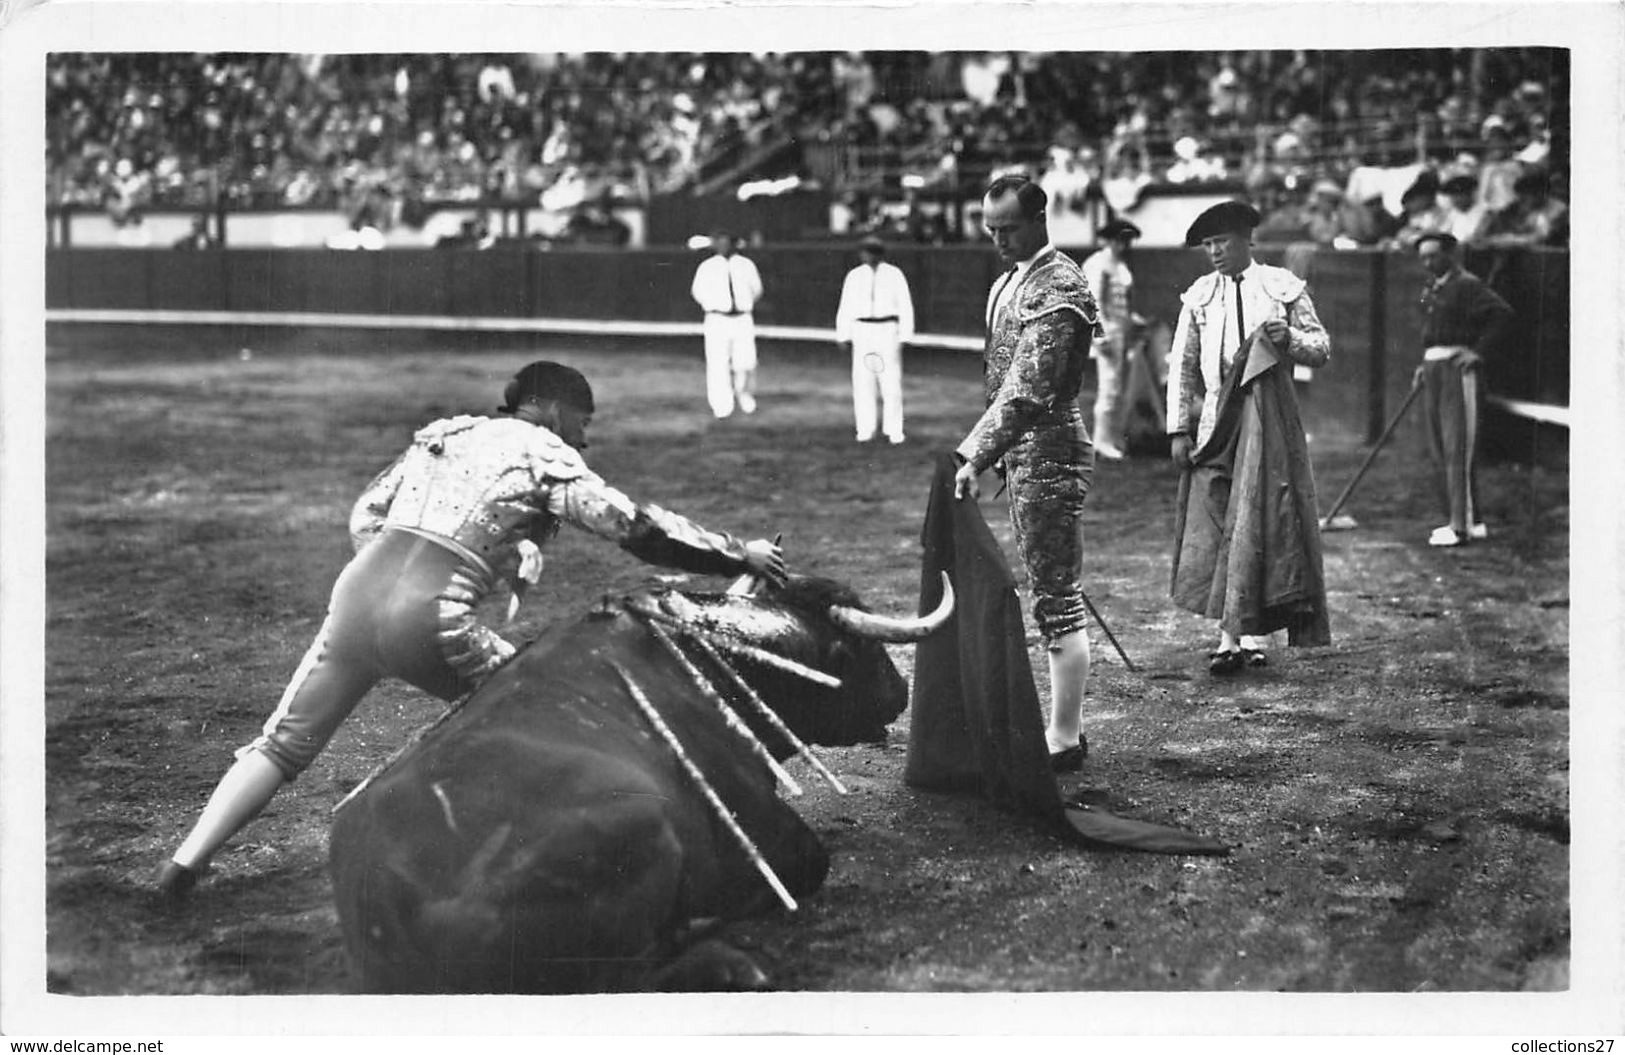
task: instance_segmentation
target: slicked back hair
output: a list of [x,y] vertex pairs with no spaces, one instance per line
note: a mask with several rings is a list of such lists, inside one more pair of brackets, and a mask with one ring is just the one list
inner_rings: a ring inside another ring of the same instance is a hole
[[584,376],[573,368],[550,361],[538,361],[526,365],[507,384],[504,391],[505,405],[498,408],[501,413],[512,414],[527,400],[533,398],[559,401],[587,414],[594,413],[594,401],[590,385]]
[[1024,219],[1031,220],[1045,217],[1047,208],[1047,194],[1040,186],[1025,175],[1012,173],[1001,176],[991,182],[984,194],[985,198],[991,200],[1001,199],[1011,192],[1015,193]]

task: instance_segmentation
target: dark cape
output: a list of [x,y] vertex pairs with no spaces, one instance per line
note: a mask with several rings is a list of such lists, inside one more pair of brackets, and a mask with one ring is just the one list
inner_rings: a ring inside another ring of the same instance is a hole
[[1218,621],[1221,628],[1233,634],[1262,635],[1284,628],[1293,647],[1330,644],[1316,497],[1307,449],[1289,368],[1282,364],[1270,342],[1256,330],[1245,354],[1234,363],[1220,391],[1217,420],[1211,437],[1193,453],[1193,467],[1180,477],[1170,594],[1177,605]]
[[976,502],[953,498],[954,458],[945,452],[938,457],[922,535],[921,613],[933,611],[942,597],[941,576],[946,571],[955,591],[955,610],[947,625],[916,645],[905,783],[925,790],[977,793],[1001,808],[1034,817],[1069,840],[1094,847],[1107,846],[1165,853],[1226,854],[1229,848],[1216,840],[1063,802],[1049,768],[1041,708],[1032,674],[1014,577]]

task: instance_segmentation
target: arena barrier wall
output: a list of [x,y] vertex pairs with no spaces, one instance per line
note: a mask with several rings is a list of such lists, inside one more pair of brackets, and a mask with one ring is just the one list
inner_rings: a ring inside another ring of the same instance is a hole
[[[339,326],[566,333],[700,335],[700,319],[687,290],[702,254],[683,249],[549,250],[503,244],[487,249],[394,249],[370,252],[305,249],[154,250],[119,248],[60,248],[47,250],[47,318],[66,321]],[[1290,246],[1261,248],[1259,257],[1305,276],[1333,341],[1333,361],[1301,389],[1309,429],[1371,442],[1403,399],[1419,354],[1420,294],[1426,275],[1409,255]],[[1514,335],[1487,374],[1499,408],[1529,420],[1567,426],[1569,354],[1568,253],[1524,250],[1470,253],[1467,264],[1505,296],[1518,312]],[[915,297],[920,347],[978,351],[986,293],[1000,268],[986,246],[895,246],[887,256],[908,275]],[[756,316],[763,340],[832,341],[834,314],[844,273],[857,262],[852,248],[826,244],[751,248],[768,290]],[[1136,310],[1173,325],[1180,291],[1208,266],[1196,251],[1145,248],[1135,251]]]

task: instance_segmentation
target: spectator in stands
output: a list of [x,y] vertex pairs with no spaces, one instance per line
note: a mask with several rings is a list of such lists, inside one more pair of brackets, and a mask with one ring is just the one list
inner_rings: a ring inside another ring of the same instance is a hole
[[1053,226],[1058,214],[1067,212],[1084,213],[1091,188],[1098,174],[1094,150],[1083,145],[1081,134],[1075,122],[1067,121],[1057,132],[1054,143],[1047,149],[1044,170],[1039,183],[1049,196],[1050,208],[1049,222]]
[[1474,176],[1464,173],[1449,176],[1440,186],[1445,200],[1442,206],[1442,223],[1440,230],[1451,235],[1460,245],[1472,245],[1480,239],[1487,223],[1488,215],[1485,209],[1476,201],[1478,182]]
[[737,240],[730,231],[717,230],[710,241],[715,253],[699,265],[691,284],[691,295],[704,313],[703,327],[707,398],[716,419],[730,418],[736,404],[746,414],[753,414],[758,406],[755,397],[757,354],[753,311],[765,292],[756,264],[737,252]]
[[1444,229],[1445,215],[1438,202],[1440,187],[1437,176],[1429,169],[1424,169],[1413,184],[1401,196],[1401,226],[1387,243],[1390,248],[1405,250],[1412,249],[1423,234],[1436,233]]
[[474,215],[463,220],[457,233],[441,237],[436,243],[436,248],[486,249],[496,244],[496,238],[490,227],[488,211],[481,209]]
[[1568,208],[1565,204],[1549,195],[1549,176],[1542,170],[1532,170],[1520,176],[1514,183],[1515,199],[1512,204],[1492,215],[1486,226],[1483,239],[1485,244],[1499,246],[1567,246],[1569,234]]
[[193,218],[191,230],[173,243],[173,248],[183,250],[201,250],[213,248],[216,243],[208,229],[208,218],[206,214],[201,214]]
[[1275,244],[1303,242],[1308,238],[1309,200],[1297,190],[1286,186],[1280,179],[1267,176],[1260,178],[1260,170],[1255,169],[1247,182],[1249,196],[1255,201],[1263,219],[1254,234],[1258,242]]
[[581,244],[623,248],[630,243],[631,230],[626,223],[614,215],[609,197],[604,195],[582,204],[572,215],[565,227],[565,239]]
[[1492,214],[1510,206],[1516,199],[1514,184],[1524,170],[1524,165],[1513,156],[1513,144],[1509,127],[1505,119],[1498,114],[1492,114],[1483,121],[1481,136],[1484,143],[1484,158],[1479,170],[1479,184],[1478,199]]
[[[567,164],[581,170],[589,187],[610,179],[640,194],[668,192],[691,183],[722,152],[766,143],[774,130],[813,143],[825,129],[842,145],[884,145],[917,172],[923,159],[955,153],[961,171],[975,179],[993,165],[1044,166],[1042,130],[1075,122],[1082,147],[1096,148],[1122,199],[1171,168],[1178,178],[1206,179],[1195,160],[1231,171],[1250,148],[1243,129],[1259,129],[1277,175],[1293,181],[1363,163],[1392,167],[1413,152],[1419,112],[1436,122],[1443,149],[1485,151],[1487,184],[1478,197],[1489,211],[1511,204],[1511,183],[1524,165],[1542,163],[1559,178],[1567,166],[1567,60],[1542,47],[1469,50],[1196,54],[1006,53],[599,54],[573,55],[331,55],[53,54],[47,59],[47,151],[53,203],[96,201],[113,179],[97,167],[128,161],[126,180],[146,181],[151,204],[203,208],[217,202],[333,207],[345,197],[341,174],[366,167],[396,202],[475,199],[549,190]],[[1205,157],[1166,157],[1167,145],[1185,138],[1208,145]],[[108,203],[129,218],[141,213],[117,193]],[[884,136],[873,113],[891,122]],[[1482,130],[1466,122],[1487,113]]]
[[1343,232],[1338,236],[1343,240],[1332,243],[1338,248],[1352,248],[1358,246],[1377,246],[1390,239],[1399,228],[1399,221],[1384,207],[1380,190],[1368,189],[1364,195],[1353,196],[1343,211]]
[[1339,237],[1347,236],[1347,208],[1341,188],[1332,180],[1323,178],[1316,181],[1313,185],[1307,210],[1306,223],[1308,239],[1320,245],[1333,245]]
[[1165,178],[1171,183],[1201,182],[1219,180],[1226,176],[1226,167],[1223,158],[1205,153],[1203,146],[1194,136],[1184,136],[1176,140],[1173,147],[1176,159],[1165,174]]
[[1422,388],[1429,449],[1438,472],[1439,490],[1449,522],[1431,531],[1429,545],[1452,548],[1488,536],[1478,505],[1475,474],[1481,407],[1484,391],[1482,363],[1497,352],[1513,317],[1511,308],[1482,281],[1461,267],[1456,238],[1446,233],[1425,234],[1415,247],[1420,261],[1431,277],[1421,294],[1424,317],[1421,338],[1424,357],[1414,372],[1413,384]]
[[905,438],[903,404],[903,347],[914,337],[914,310],[908,281],[901,269],[885,260],[886,245],[879,237],[867,236],[860,242],[860,264],[846,274],[837,308],[835,326],[837,347],[850,358],[856,441],[864,444],[876,437],[876,400],[880,403],[880,427],[891,444],[902,444]]

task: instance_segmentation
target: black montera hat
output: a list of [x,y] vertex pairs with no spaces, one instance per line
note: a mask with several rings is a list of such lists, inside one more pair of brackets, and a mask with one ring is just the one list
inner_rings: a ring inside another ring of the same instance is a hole
[[549,361],[537,361],[524,366],[506,385],[504,391],[505,405],[498,408],[499,413],[514,414],[525,401],[534,398],[553,399],[587,413],[592,413],[594,409],[593,394],[589,383],[581,373],[573,368]]
[[1104,225],[1098,232],[1099,238],[1103,240],[1130,239],[1140,237],[1142,233],[1141,229],[1131,222],[1120,218],[1111,221]]
[[1244,202],[1231,200],[1217,203],[1201,213],[1187,230],[1185,244],[1190,247],[1199,246],[1204,239],[1218,235],[1234,233],[1248,234],[1261,223],[1261,215],[1257,210]]

